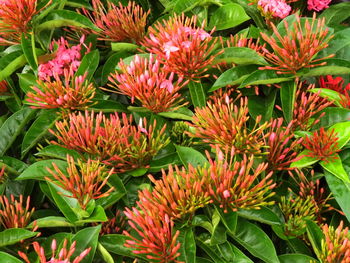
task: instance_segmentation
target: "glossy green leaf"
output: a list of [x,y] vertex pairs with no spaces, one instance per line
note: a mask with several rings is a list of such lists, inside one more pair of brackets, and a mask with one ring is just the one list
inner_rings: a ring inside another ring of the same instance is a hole
[[264,96],[250,96],[248,102],[248,106],[250,115],[255,119],[260,115],[261,116],[262,116],[261,120],[261,124],[270,120],[272,116],[276,98],[277,90],[272,90],[269,95],[262,97]]
[[59,119],[59,116],[57,115],[55,110],[44,110],[36,119],[25,134],[21,147],[21,152],[22,158],[47,134],[49,129],[55,124],[55,121]]
[[218,245],[217,244],[218,249],[227,262],[244,263],[253,263],[253,261],[248,257],[239,249],[231,243],[229,242],[225,242],[225,243]]
[[1,81],[8,77],[18,69],[22,67],[26,64],[26,59],[22,52],[23,51],[17,51],[6,55],[0,59],[0,69],[1,67],[0,76],[0,81]]
[[38,67],[38,62],[35,50],[35,42],[34,35],[33,33],[25,34],[22,33],[21,40],[21,44],[22,50],[24,54],[27,61],[31,67],[33,71],[36,71]]
[[314,127],[317,129],[321,128],[319,127],[323,127],[327,128],[339,122],[344,122],[350,120],[350,109],[339,108],[335,107],[329,107],[323,110],[324,114],[325,115],[320,118],[319,119],[319,123]]
[[[192,121],[192,116],[187,115],[182,113],[177,110],[178,111],[162,112],[157,114],[159,115],[166,118],[175,119],[183,120]],[[191,111],[192,115],[194,114]]]
[[240,65],[249,65],[253,64],[258,65],[266,65],[268,64],[263,57],[258,54],[257,52],[252,49],[245,47],[229,47],[223,49],[223,53],[216,56],[214,63],[220,63],[224,62],[228,63],[232,63]]
[[214,91],[222,87],[224,87],[228,85],[240,85],[244,78],[245,78],[252,72],[256,70],[257,70],[257,66],[253,65],[245,65],[241,66],[237,66],[230,69],[229,69],[220,75],[213,85],[209,91],[210,92]]
[[250,18],[246,13],[243,7],[238,4],[234,3],[228,3],[218,8],[211,16],[209,23],[209,27],[211,28],[215,27],[217,31],[218,30],[222,30],[234,27],[241,24],[246,21],[250,19]]
[[105,213],[105,211],[103,207],[99,205],[95,207],[95,208],[89,217],[81,220],[76,221],[75,223],[78,224],[93,223],[104,222],[108,221],[108,219]]
[[72,257],[75,258],[79,256],[85,249],[91,248],[90,252],[89,253],[81,262],[82,263],[89,263],[93,262],[94,255],[97,247],[99,235],[99,233],[101,229],[101,225],[93,227],[88,227],[81,230],[73,236],[72,241],[72,242],[76,241],[76,248],[74,252]]
[[307,245],[301,240],[297,238],[287,239],[288,248],[289,247],[292,253],[300,254],[304,254],[310,256],[314,255],[312,254],[314,253],[310,251],[309,246],[310,245]]
[[292,120],[294,107],[296,91],[296,85],[294,81],[289,81],[291,82],[287,82],[281,83],[280,95],[281,99],[283,114],[287,122],[289,122]]
[[251,254],[267,263],[279,263],[275,249],[275,248],[271,240],[261,228],[253,224],[246,220],[238,218],[238,224],[236,230],[235,235],[231,235],[237,242],[251,253]]
[[303,156],[302,158],[292,163],[291,163],[290,167],[294,167],[301,168],[309,166],[317,162],[318,160],[317,158],[306,156],[310,153],[309,152],[308,150],[304,150],[296,157],[298,158],[302,156]]
[[99,253],[104,261],[104,262],[109,263],[114,263],[114,260],[112,256],[107,250],[107,249],[103,247],[101,243],[98,243],[98,244],[97,248]]
[[276,71],[270,70],[258,70],[253,72],[246,78],[245,78],[239,87],[240,88],[248,86],[256,85],[260,85],[275,84],[287,81],[289,81],[293,78],[287,77],[282,76],[284,75],[279,75],[274,72]]
[[115,175],[110,176],[108,180],[108,184],[110,187],[114,187],[114,190],[106,197],[101,198],[97,200],[96,201],[96,205],[100,205],[105,208],[106,208],[112,205],[118,201],[124,196],[126,195],[127,191],[123,183],[123,182],[118,175],[114,174]]
[[308,77],[312,77],[326,75],[330,73],[331,71],[332,75],[335,75],[350,74],[350,62],[346,60],[340,59],[328,59],[324,61],[327,62],[326,66],[315,67],[310,69],[304,69],[296,74],[299,76]]
[[15,244],[21,241],[35,236],[39,233],[35,232],[33,232],[25,229],[19,228],[10,228],[0,232],[0,247],[3,247]]
[[23,130],[24,126],[33,118],[36,111],[30,108],[25,107],[17,112],[16,112],[7,119],[1,127],[0,130],[0,156],[4,155],[5,153],[13,143],[17,137]]
[[111,47],[112,51],[119,52],[126,52],[124,51],[131,52],[136,51],[139,47],[140,46],[131,43],[117,42],[113,42],[115,43],[111,43]]
[[331,160],[327,161],[321,161],[320,164],[325,170],[331,173],[340,179],[344,182],[350,183],[349,175],[347,173],[344,168],[341,160],[338,154],[334,154],[334,159],[332,158]]
[[324,235],[321,229],[315,222],[308,220],[307,219],[306,224],[307,234],[310,241],[315,252],[316,251],[321,251],[321,247],[322,239],[324,239]]
[[81,76],[85,74],[87,74],[85,79],[88,81],[89,81],[92,79],[93,75],[97,68],[99,64],[100,57],[99,52],[98,50],[93,50],[84,56],[78,69],[75,74],[75,76]]
[[211,246],[221,244],[227,241],[226,230],[226,229],[222,223],[221,222],[221,218],[219,212],[216,210],[215,210],[212,216],[212,225],[213,227],[210,240],[210,244]]
[[189,167],[188,166],[190,163],[193,167],[202,166],[208,164],[208,161],[203,154],[190,147],[188,147],[176,145],[175,147],[180,159],[185,167]]
[[184,228],[180,230],[180,234],[177,239],[181,244],[180,251],[179,249],[180,255],[177,260],[182,261],[188,263],[195,263],[196,261],[196,245],[195,241],[194,234],[191,228]]
[[262,207],[259,209],[239,209],[237,213],[240,217],[243,217],[247,219],[271,225],[281,225],[281,221],[277,214],[267,207]]
[[349,142],[350,138],[350,122],[348,121],[346,122],[340,122],[333,125],[329,128],[330,130],[333,129],[337,134],[338,139],[337,141],[339,149],[340,149]]
[[[49,216],[47,217],[36,219],[35,224],[40,228],[63,227],[74,227],[74,225],[68,221],[67,220],[66,218],[57,216]],[[32,227],[33,225],[33,223],[32,223],[27,227]]]
[[53,162],[65,175],[68,165],[66,161],[60,160],[51,159],[49,160],[44,160],[36,162],[31,165],[19,175],[16,179],[17,180],[26,180],[30,179],[41,180],[45,180],[45,177],[48,177],[52,178],[52,175],[47,171],[48,167],[51,171],[55,171],[55,170],[52,164]]
[[7,253],[0,251],[0,257],[3,262],[10,263],[22,263],[24,262],[11,255]]
[[19,79],[20,88],[21,88],[24,93],[26,93],[29,91],[31,91],[31,87],[36,85],[37,83],[37,79],[33,74],[27,73],[18,73],[17,75]]
[[216,212],[220,215],[221,220],[224,226],[225,226],[227,230],[233,234],[234,234],[236,229],[237,223],[237,212],[231,212],[225,213],[220,209],[217,207],[215,207]]
[[332,174],[329,172],[325,171],[325,177],[328,185],[335,199],[341,208],[342,211],[345,215],[349,222],[350,222],[350,204],[349,200],[350,192],[350,185],[349,183],[345,183],[340,179],[336,177]]
[[304,263],[317,262],[315,259],[309,256],[301,254],[283,254],[285,255],[281,255],[278,257],[280,261],[280,263]]
[[200,240],[198,238],[196,244],[216,263],[227,263],[222,259],[221,259],[220,255],[215,252],[211,246],[209,246]]
[[134,249],[123,246],[125,243],[129,238],[127,236],[118,234],[109,234],[107,235],[103,235],[100,239],[100,243],[110,252],[119,255],[129,257],[137,257],[139,256],[135,254],[131,251]]
[[88,108],[95,111],[101,111],[105,113],[125,112],[127,112],[128,111],[126,106],[123,104],[117,101],[107,100],[94,100],[94,102],[98,102]]
[[203,1],[201,0],[175,0],[174,2],[173,11],[179,14],[185,12],[189,11],[195,7]]
[[328,101],[332,101],[333,103],[339,107],[343,107],[341,104],[341,99],[342,101],[341,95],[336,91],[328,89],[322,88],[314,88],[316,89],[311,89],[307,91],[318,94],[319,96],[328,100]]
[[341,3],[335,4],[326,9],[320,14],[319,18],[325,18],[326,20],[327,25],[335,25],[339,24],[345,20],[350,16],[350,2],[343,2]]
[[158,159],[153,159],[150,164],[149,172],[158,172],[162,170],[160,169],[166,169],[170,166],[168,165],[178,165],[182,164],[182,163],[177,152],[172,152]]
[[206,104],[206,94],[201,83],[190,81],[187,86],[190,92],[191,100],[194,107],[204,107]]
[[129,56],[130,56],[130,53],[128,52],[122,51],[124,52],[118,52],[110,56],[104,64],[102,70],[101,79],[102,85],[105,85],[107,82],[110,74],[115,72],[115,69],[120,60]]
[[210,233],[214,232],[213,231],[213,227],[212,223],[206,215],[197,215],[193,217],[192,221],[192,225],[195,226],[199,226],[205,229]]

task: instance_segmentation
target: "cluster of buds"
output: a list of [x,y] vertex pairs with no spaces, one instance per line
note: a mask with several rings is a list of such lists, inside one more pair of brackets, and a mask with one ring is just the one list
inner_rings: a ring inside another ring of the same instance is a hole
[[205,206],[210,202],[210,198],[208,192],[204,190],[208,176],[203,176],[193,167],[190,164],[187,172],[185,168],[180,169],[175,165],[175,169],[170,165],[168,172],[162,171],[162,178],[159,180],[155,180],[153,176],[149,175],[150,180],[154,183],[154,187],[151,192],[145,189],[139,193],[139,198],[141,203],[147,202],[147,205],[163,211],[173,219],[180,219],[186,216],[192,216],[196,210]]
[[333,227],[326,224],[321,228],[325,237],[321,242],[321,251],[317,252],[320,262],[329,263],[339,262],[346,263],[350,263],[350,241],[348,231],[348,227],[343,228],[343,221],[341,221],[339,225],[335,230]]
[[[119,210],[117,210],[113,217],[107,219],[109,220],[101,224],[101,228],[100,235],[115,234],[122,234],[122,233],[126,228],[126,219],[123,213]],[[93,225],[98,225],[97,223],[93,223]]]
[[275,70],[277,74],[296,74],[298,70],[305,68],[310,68],[325,65],[327,62],[320,62],[334,55],[315,59],[315,56],[322,50],[328,46],[328,41],[333,37],[329,37],[328,30],[325,26],[325,19],[316,19],[315,13],[310,23],[307,19],[302,25],[299,15],[295,15],[296,20],[292,25],[288,25],[287,20],[283,20],[286,33],[283,37],[278,31],[277,27],[273,24],[271,24],[274,34],[274,36],[269,36],[265,33],[261,33],[262,38],[270,45],[273,50],[273,52],[266,50],[264,54],[267,61],[275,66],[265,66],[259,69],[268,69]]
[[146,126],[146,120],[143,121],[146,128],[142,126],[142,119],[140,125],[132,125],[133,120],[131,115],[128,117],[123,113],[120,119],[117,113],[111,114],[108,119],[102,112],[98,114],[86,111],[84,115],[81,113],[72,113],[68,115],[68,119],[56,122],[56,131],[49,130],[58,140],[58,142],[52,141],[51,143],[59,145],[63,147],[75,150],[81,153],[87,153],[91,159],[96,159],[106,164],[114,167],[116,172],[123,172],[129,170],[146,166],[152,158],[162,148],[169,143],[169,139],[165,138],[165,126],[159,130],[155,130],[156,122],[152,125]]
[[188,82],[182,82],[182,77],[175,81],[174,78],[174,73],[170,73],[164,70],[161,66],[160,61],[156,59],[151,54],[149,59],[143,58],[136,55],[134,59],[129,65],[125,65],[123,61],[118,64],[121,74],[117,73],[109,75],[109,81],[111,82],[110,87],[117,90],[120,93],[131,97],[131,102],[134,102],[135,98],[140,102],[142,106],[156,113],[174,110],[182,106],[187,103],[180,104],[182,101],[181,94],[177,92]]
[[48,80],[52,77],[60,76],[64,75],[66,71],[70,72],[69,74],[73,75],[77,70],[80,65],[81,61],[81,52],[83,44],[87,49],[88,53],[89,48],[84,45],[85,35],[80,40],[80,44],[70,47],[68,41],[62,37],[58,40],[51,43],[50,48],[51,52],[53,52],[52,56],[54,56],[54,58],[45,63],[39,65],[38,70],[38,75],[39,79],[44,80]]
[[178,121],[174,123],[174,124],[171,131],[170,136],[172,142],[177,145],[186,146],[188,147],[194,144],[194,140],[189,135],[190,129],[191,129],[189,125],[186,122]]
[[202,138],[204,142],[216,145],[220,145],[223,149],[227,146],[235,148],[236,153],[255,154],[262,154],[262,149],[265,145],[264,140],[265,136],[263,131],[270,126],[266,123],[260,124],[261,116],[256,117],[254,128],[248,129],[249,114],[247,98],[241,98],[238,107],[227,94],[223,94],[223,98],[218,98],[214,97],[212,100],[207,102],[207,106],[203,108],[196,108],[195,114],[192,121],[195,130],[190,136]]
[[91,12],[86,9],[82,9],[82,13],[86,15],[102,31],[94,31],[94,33],[98,35],[100,40],[119,42],[123,41],[139,43],[143,38],[145,34],[145,27],[147,22],[147,18],[151,11],[146,12],[138,5],[131,0],[128,5],[124,7],[120,2],[118,6],[108,1],[107,4],[107,9],[102,1],[98,0],[92,0],[93,11]]
[[145,37],[141,44],[145,47],[148,52],[157,55],[157,59],[164,63],[164,68],[166,71],[173,72],[188,79],[195,80],[199,78],[208,76],[205,73],[211,65],[215,57],[211,54],[215,47],[216,40],[211,37],[213,32],[207,33],[204,29],[204,24],[200,27],[196,27],[196,17],[188,18],[183,15],[180,16],[176,15],[167,21],[157,22],[154,27],[150,27],[148,36]]
[[330,75],[325,75],[327,76],[321,76],[319,79],[319,84],[320,88],[324,88],[333,90],[338,92],[340,97],[340,104],[345,108],[350,108],[350,83],[348,83],[345,87],[344,84],[344,80],[342,77],[338,77],[334,78]]
[[147,202],[140,203],[136,202],[140,210],[133,208],[132,209],[126,208],[125,215],[129,220],[128,222],[132,229],[136,231],[138,237],[132,236],[129,232],[125,231],[124,232],[130,239],[126,241],[125,246],[134,249],[132,253],[139,254],[144,254],[146,258],[154,262],[159,262],[163,263],[170,262],[179,263],[181,262],[175,259],[181,254],[178,251],[181,245],[177,240],[180,233],[177,229],[175,233],[174,227],[174,223],[168,215],[162,211],[154,208],[153,206],[149,207]]
[[322,161],[328,162],[338,158],[335,154],[340,151],[338,144],[338,140],[337,133],[333,129],[327,131],[321,126],[320,130],[316,131],[310,136],[305,136],[303,142],[302,140],[302,144],[308,151],[307,157],[315,158]]
[[6,80],[2,80],[1,82],[0,80],[0,95],[1,95],[6,92],[8,91],[8,84]]
[[33,108],[51,109],[56,108],[66,109],[70,110],[79,109],[85,109],[89,103],[91,103],[95,95],[95,89],[94,85],[86,80],[86,73],[84,76],[80,76],[74,77],[72,71],[65,70],[64,75],[63,81],[58,74],[55,74],[53,80],[37,80],[37,86],[32,86],[31,91],[27,93],[28,97],[26,101]]
[[329,3],[330,4],[332,0],[308,0],[307,2],[307,6],[308,10],[313,10],[318,12],[323,10],[329,7]]
[[102,192],[102,188],[106,185],[109,178],[114,172],[113,168],[108,172],[106,172],[106,167],[102,165],[97,161],[93,161],[89,159],[86,163],[78,159],[77,166],[72,156],[67,155],[67,160],[68,166],[66,171],[67,171],[68,176],[58,168],[56,164],[52,163],[54,171],[47,168],[48,172],[52,175],[55,180],[48,177],[45,179],[51,182],[71,193],[67,197],[76,198],[81,208],[85,210],[91,200],[97,199],[108,196],[112,192],[114,188],[113,187],[106,191],[107,192]]
[[[76,249],[76,242],[75,240],[67,250],[68,239],[63,240],[63,245],[61,249],[57,252],[57,243],[55,239],[54,239],[51,244],[51,256],[50,260],[46,260],[46,254],[44,248],[40,246],[41,245],[37,242],[33,242],[33,246],[34,250],[38,256],[39,260],[40,263],[78,263],[82,261],[90,252],[92,248],[89,248],[85,249],[82,253],[73,259],[71,259]],[[31,262],[28,257],[24,252],[19,251],[18,253],[21,258],[27,263],[31,263]]]
[[[35,210],[35,208],[30,209],[30,196],[27,197],[26,201],[24,200],[21,194],[18,201],[12,194],[9,199],[5,196],[1,195],[0,198],[0,203],[2,207],[0,211],[0,223],[5,229],[14,228],[24,228],[29,225],[30,219]],[[36,227],[32,230],[35,231]]]
[[291,11],[291,6],[287,4],[285,0],[259,0],[258,3],[258,7],[261,11],[262,15],[268,19],[270,18],[277,17],[282,19],[289,15]]

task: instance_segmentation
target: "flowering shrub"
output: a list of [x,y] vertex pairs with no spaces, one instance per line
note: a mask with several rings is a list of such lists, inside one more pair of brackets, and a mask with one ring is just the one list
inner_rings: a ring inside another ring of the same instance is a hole
[[349,229],[350,225],[350,44],[350,2],[330,0],[217,0],[213,1],[189,0],[91,0],[58,1],[54,0],[0,0],[0,263],[90,263],[97,262],[118,263],[212,263],[247,262],[284,263],[294,262],[317,263],[350,263]]

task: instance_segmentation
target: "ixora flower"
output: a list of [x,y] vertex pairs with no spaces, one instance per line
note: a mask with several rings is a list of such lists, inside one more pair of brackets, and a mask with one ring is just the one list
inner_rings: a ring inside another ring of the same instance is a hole
[[80,113],[75,113],[69,114],[67,119],[55,123],[56,131],[49,130],[58,140],[58,142],[52,141],[51,143],[59,145],[66,148],[73,149],[81,153],[87,153],[91,159],[96,159],[106,164],[114,167],[116,172],[121,172],[133,169],[147,166],[152,157],[157,154],[159,150],[169,143],[169,139],[166,138],[164,134],[166,126],[159,130],[155,130],[156,122],[148,126],[145,119],[141,123],[146,126],[138,125],[132,125],[133,120],[132,115],[128,116],[124,113],[119,117],[117,113],[109,115],[109,118],[101,112],[98,114],[86,111],[84,115]]
[[264,130],[269,127],[267,123],[260,124],[261,116],[256,117],[254,128],[250,129],[248,127],[248,122],[250,118],[248,112],[248,98],[242,98],[240,100],[239,105],[235,105],[234,101],[231,100],[227,94],[224,94],[222,98],[217,98],[215,96],[212,100],[207,102],[207,106],[203,108],[196,108],[192,122],[195,129],[190,135],[193,137],[202,138],[205,143],[216,145],[220,145],[223,149],[227,146],[235,148],[236,153],[262,154],[262,149],[265,145],[264,140],[266,133],[264,136]]
[[124,234],[128,236],[130,239],[126,241],[125,246],[134,249],[132,253],[139,254],[144,254],[147,258],[153,262],[166,263],[174,262],[175,263],[184,263],[175,259],[181,254],[178,251],[181,245],[177,240],[180,233],[177,229],[175,233],[174,227],[174,223],[166,213],[152,206],[148,207],[148,202],[141,203],[137,202],[140,211],[134,207],[131,210],[127,207],[124,213],[129,220],[128,222],[132,229],[135,230],[138,236],[135,237],[134,234],[124,231]]
[[118,65],[120,69],[121,73],[117,73],[109,75],[109,81],[111,82],[110,87],[117,90],[117,92],[131,97],[131,102],[134,102],[135,98],[140,102],[142,106],[156,113],[174,110],[186,104],[186,103],[181,104],[183,100],[178,92],[187,82],[182,82],[182,77],[174,81],[174,73],[166,72],[161,66],[160,61],[156,59],[151,55],[150,55],[149,59],[143,58],[136,55],[133,61],[128,65],[126,65],[121,61]]
[[[51,257],[48,261],[46,258],[45,252],[43,246],[42,248],[38,242],[33,242],[33,246],[34,250],[38,256],[39,260],[38,262],[43,263],[78,263],[82,261],[90,252],[92,248],[89,248],[85,249],[82,253],[73,259],[71,259],[76,249],[76,242],[75,240],[67,250],[68,239],[63,240],[63,245],[61,249],[57,252],[57,243],[55,239],[54,238],[51,244]],[[27,263],[31,263],[31,262],[28,257],[24,252],[19,251],[18,253],[21,258]]]
[[67,160],[68,166],[66,171],[68,175],[68,177],[59,169],[55,163],[52,163],[54,171],[47,168],[48,172],[52,175],[54,179],[49,178],[51,177],[46,177],[46,180],[51,182],[71,193],[68,197],[76,198],[81,208],[85,210],[90,201],[94,199],[97,199],[108,196],[113,190],[113,187],[102,193],[102,188],[106,185],[109,178],[114,172],[113,168],[107,172],[105,166],[101,165],[99,161],[94,161],[89,159],[86,163],[78,159],[77,166],[72,156],[67,155]]
[[205,73],[211,65],[215,57],[211,54],[215,47],[216,40],[211,37],[213,32],[207,33],[204,29],[204,24],[200,27],[196,27],[196,17],[188,18],[183,14],[180,16],[176,15],[167,21],[157,22],[154,26],[149,28],[148,34],[141,43],[151,54],[156,54],[158,59],[164,64],[164,69],[170,72],[173,72],[188,79],[196,80],[196,79],[207,76]]
[[329,5],[331,2],[331,0],[308,0],[307,2],[307,6],[308,10],[314,10],[318,12],[323,10],[329,7]]
[[291,11],[291,6],[290,6],[283,0],[259,0],[258,2],[258,6],[261,10],[264,16],[267,17],[277,17],[282,19],[289,15]]
[[[76,72],[80,64],[82,46],[84,45],[85,36],[82,36],[79,44],[71,47],[70,46],[67,40],[65,40],[62,36],[59,40],[51,42],[50,49],[53,54],[54,58],[48,62],[40,64],[38,68],[38,73],[39,79],[44,80],[48,80],[52,77],[64,75],[66,71],[71,72]],[[87,49],[87,53],[89,50],[89,48],[85,46]]]
[[53,80],[37,80],[37,86],[32,86],[31,91],[27,93],[28,97],[26,101],[33,108],[49,109],[58,108],[71,110],[78,109],[85,109],[90,104],[95,95],[95,89],[94,85],[86,80],[86,74],[83,76],[73,76],[73,72],[65,70],[63,81],[58,74],[55,74]]
[[[342,77],[338,77],[334,78],[330,75],[325,75],[327,76],[321,76],[319,79],[319,84],[320,88],[329,89],[333,90],[337,92],[338,92],[339,99],[337,102],[339,103],[336,105],[346,108],[350,108],[350,83],[348,83],[345,87],[344,84],[344,80]],[[325,99],[329,99],[328,97]]]
[[333,57],[333,55],[321,58],[315,58],[316,55],[322,50],[328,46],[328,41],[333,37],[328,34],[328,30],[325,26],[325,19],[316,19],[315,13],[310,22],[307,18],[302,25],[299,15],[295,14],[295,21],[290,25],[284,19],[285,35],[282,36],[275,25],[271,23],[274,34],[273,36],[269,36],[265,33],[261,33],[262,38],[270,45],[274,52],[266,51],[264,55],[267,61],[275,66],[265,66],[258,69],[266,69],[275,70],[277,74],[296,74],[298,70],[305,68],[310,68],[327,64],[321,61],[331,57]]
[[146,12],[138,5],[131,0],[128,5],[124,7],[120,2],[118,6],[108,1],[106,9],[104,4],[99,0],[92,0],[93,11],[91,12],[82,8],[82,12],[94,22],[97,27],[102,30],[99,32],[94,31],[99,37],[99,39],[104,40],[117,42],[124,41],[139,43],[143,38],[145,34],[145,27],[147,22],[147,18],[151,11]]

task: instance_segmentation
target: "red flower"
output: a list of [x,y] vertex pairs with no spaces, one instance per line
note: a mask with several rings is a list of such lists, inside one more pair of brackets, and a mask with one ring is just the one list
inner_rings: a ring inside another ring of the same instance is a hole
[[334,129],[326,131],[321,127],[319,131],[315,131],[312,136],[308,136],[304,137],[302,144],[309,152],[307,156],[315,158],[319,160],[328,162],[333,159],[337,159],[338,157],[334,155],[340,151],[338,144],[338,140],[337,133],[335,133]]
[[98,35],[100,40],[104,40],[116,42],[126,41],[139,43],[144,37],[147,18],[151,11],[144,12],[142,8],[131,0],[125,8],[119,1],[119,7],[107,0],[107,11],[104,5],[106,5],[99,0],[92,0],[93,11],[91,12],[82,8],[82,12],[92,20],[101,31],[97,32],[93,32]]
[[140,102],[142,106],[156,113],[174,110],[186,104],[186,103],[181,104],[183,100],[178,92],[186,83],[181,83],[183,79],[178,79],[175,83],[174,78],[174,73],[168,73],[160,66],[160,62],[151,55],[149,59],[142,58],[136,55],[134,60],[127,66],[121,61],[118,65],[122,74],[117,73],[113,74],[108,78],[110,82],[109,86],[116,90],[120,93],[131,97],[131,102],[134,102],[135,98]]
[[8,90],[8,84],[6,80],[2,80],[1,82],[0,80],[0,94],[3,93],[7,92]]
[[321,58],[315,59],[315,57],[320,51],[328,46],[328,42],[332,37],[328,37],[328,30],[325,26],[325,19],[316,19],[315,13],[310,24],[307,19],[302,27],[299,15],[295,14],[296,20],[290,27],[285,19],[284,21],[284,25],[286,32],[284,36],[281,35],[275,25],[271,24],[275,36],[269,36],[265,33],[261,33],[262,38],[270,45],[273,50],[273,52],[266,50],[265,56],[267,60],[276,66],[267,66],[259,68],[261,69],[268,69],[275,70],[279,74],[296,74],[297,71],[303,68],[310,68],[327,64],[324,62],[319,62],[325,59],[332,57],[333,55]]
[[154,27],[149,27],[149,33],[141,43],[151,54],[156,54],[158,59],[165,65],[165,70],[175,73],[188,79],[196,79],[206,77],[205,73],[211,65],[215,57],[211,54],[215,47],[216,39],[214,41],[211,35],[214,32],[207,33],[204,29],[204,24],[200,27],[196,27],[196,17],[188,18],[183,15],[179,16],[176,15],[167,21],[157,22]]
[[331,75],[327,75],[325,76],[321,76],[319,79],[319,83],[321,88],[325,88],[337,91],[339,93],[340,99],[340,104],[345,108],[350,108],[350,83],[348,83],[344,88],[344,79],[341,77],[336,77],[334,80]]

